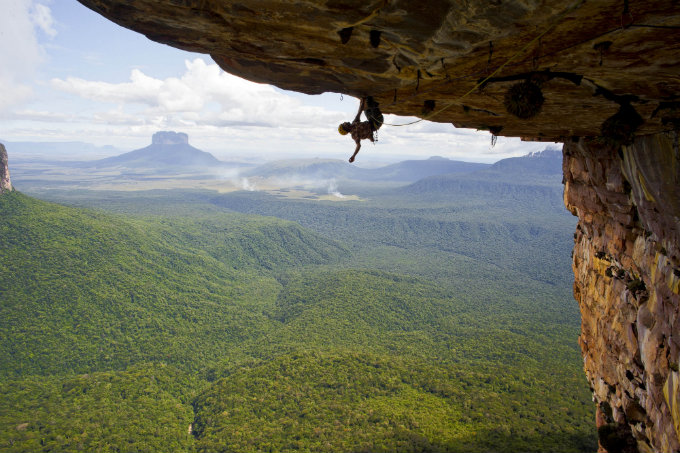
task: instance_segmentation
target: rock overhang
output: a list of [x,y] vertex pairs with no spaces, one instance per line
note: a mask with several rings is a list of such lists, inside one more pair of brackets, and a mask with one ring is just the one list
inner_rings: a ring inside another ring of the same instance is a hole
[[[162,1],[156,0],[78,0],[83,4],[125,27],[142,33],[152,40],[189,51],[210,54],[214,61],[227,72],[258,82],[269,83],[285,89],[311,94],[333,91],[358,97],[370,95],[378,100],[384,113],[418,117],[461,127],[490,130],[492,134],[550,141],[564,141],[574,137],[602,136],[602,123],[630,105],[643,121],[634,130],[639,136],[677,128],[680,117],[680,1],[634,1],[482,0],[478,1],[434,0],[423,1],[395,0],[354,1],[284,0],[231,1],[191,0]],[[506,96],[510,88],[528,80],[539,86],[544,99],[537,114],[527,119],[508,113]]]

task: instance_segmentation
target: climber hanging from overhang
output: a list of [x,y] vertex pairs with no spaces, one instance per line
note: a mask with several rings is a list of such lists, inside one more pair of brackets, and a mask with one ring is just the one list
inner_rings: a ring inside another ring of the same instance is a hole
[[[353,155],[349,159],[349,163],[353,162],[361,147],[361,140],[368,139],[374,143],[377,141],[377,132],[384,122],[383,116],[379,108],[379,104],[370,96],[361,99],[358,112],[353,122],[345,122],[339,125],[338,130],[341,135],[345,135],[350,133],[352,138],[356,142],[356,147]],[[368,121],[360,121],[362,111],[365,115]]]

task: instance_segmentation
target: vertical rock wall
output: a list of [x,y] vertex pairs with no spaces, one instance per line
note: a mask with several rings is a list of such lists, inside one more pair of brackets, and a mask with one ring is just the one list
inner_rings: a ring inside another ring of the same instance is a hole
[[573,267],[575,275],[574,292],[582,313],[582,332],[580,338],[585,370],[597,405],[597,422],[602,452],[659,452],[668,453],[680,451],[680,375],[677,370],[680,359],[680,174],[680,160],[673,134],[661,134],[638,137],[632,145],[620,148],[583,140],[564,144],[565,205],[579,220],[574,238]]
[[4,192],[13,190],[11,185],[9,169],[8,164],[8,156],[5,148],[3,144],[0,144],[0,194],[4,193]]

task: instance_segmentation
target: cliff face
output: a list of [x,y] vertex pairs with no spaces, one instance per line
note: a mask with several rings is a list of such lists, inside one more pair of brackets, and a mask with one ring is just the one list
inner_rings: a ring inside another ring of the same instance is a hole
[[680,358],[680,257],[678,246],[680,234],[680,160],[674,149],[671,133],[637,138],[632,145],[620,148],[582,140],[564,145],[565,204],[579,219],[575,239],[573,266],[575,276],[574,293],[582,312],[582,333],[580,339],[586,373],[598,405],[598,425],[604,447],[609,442],[635,445],[634,439],[640,443],[640,451],[676,452],[680,447],[680,399],[678,365]]
[[8,164],[8,156],[5,148],[3,144],[0,144],[0,194],[7,192],[14,190],[13,189],[10,178],[10,174]]
[[[565,204],[579,219],[574,248],[575,295],[581,307],[583,319],[582,345],[586,373],[597,401],[601,446],[611,451],[653,451],[667,453],[680,450],[680,377],[678,370],[680,341],[679,158],[677,134],[680,129],[680,6],[679,0],[606,0],[602,1],[520,0],[371,0],[367,1],[275,0],[232,1],[202,0],[78,0],[85,5],[125,27],[144,33],[150,39],[186,50],[207,53],[228,73],[306,93],[333,91],[358,96],[374,96],[384,113],[417,116],[458,126],[487,130],[498,135],[564,142]],[[330,134],[338,125],[329,125]]]

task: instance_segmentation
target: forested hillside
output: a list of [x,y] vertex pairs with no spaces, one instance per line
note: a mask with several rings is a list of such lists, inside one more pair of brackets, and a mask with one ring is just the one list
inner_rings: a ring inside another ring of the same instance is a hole
[[207,225],[200,221],[130,219],[67,208],[13,193],[0,198],[0,292],[2,297],[0,333],[1,374],[8,375],[81,373],[96,370],[120,369],[141,361],[163,361],[191,369],[202,367],[203,362],[218,359],[229,346],[258,335],[269,322],[261,307],[274,300],[280,286],[274,278],[263,274],[262,270],[327,262],[347,253],[341,246],[302,229],[295,224],[269,219],[224,215]]
[[532,179],[510,197],[490,197],[484,192],[450,192],[436,199],[407,187],[400,191],[365,190],[360,201],[338,203],[287,199],[265,194],[162,191],[129,194],[70,193],[70,203],[94,205],[113,212],[61,206],[14,193],[0,197],[0,395],[0,451],[132,451],[267,452],[271,451],[346,452],[592,452],[595,448],[591,405],[577,345],[579,316],[570,294],[568,260],[574,221],[555,207],[555,196],[531,190]]

